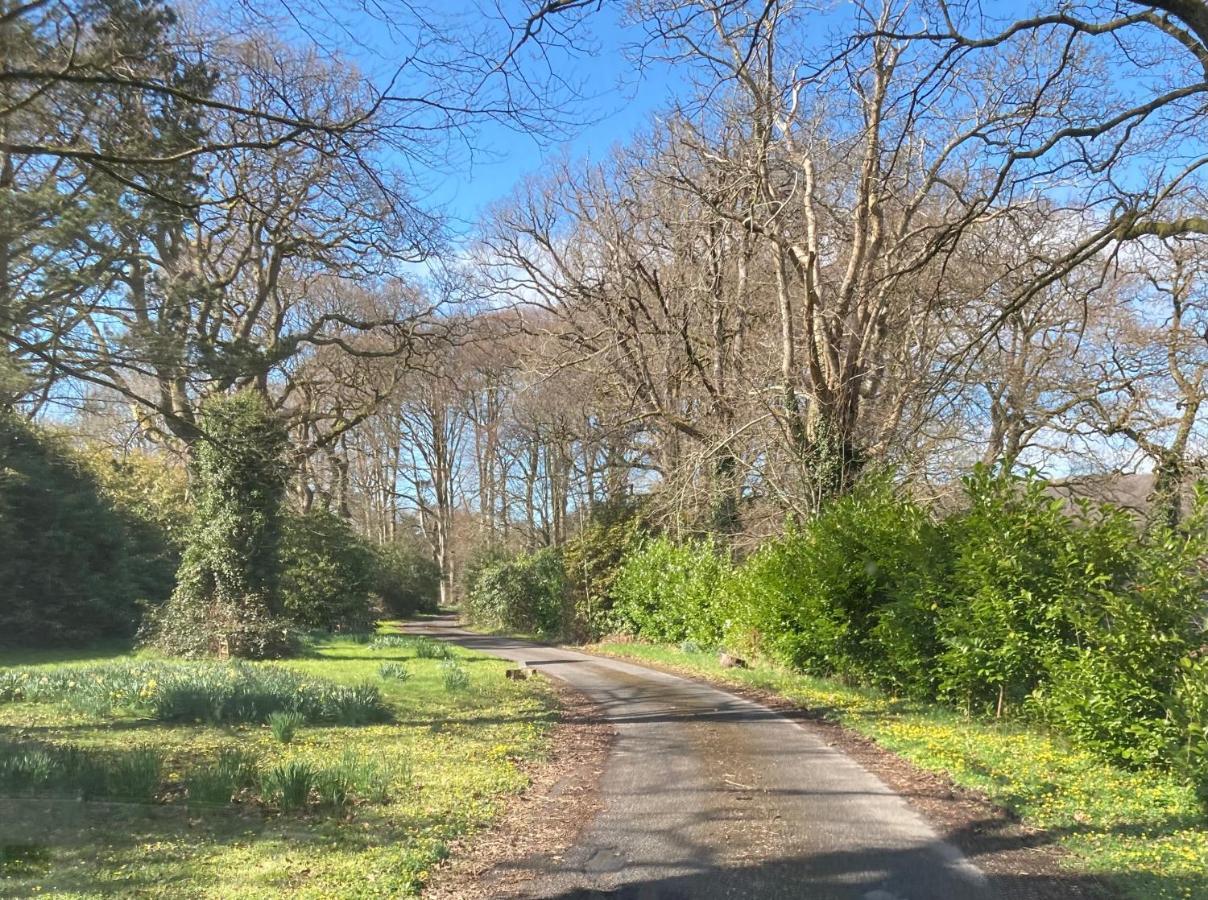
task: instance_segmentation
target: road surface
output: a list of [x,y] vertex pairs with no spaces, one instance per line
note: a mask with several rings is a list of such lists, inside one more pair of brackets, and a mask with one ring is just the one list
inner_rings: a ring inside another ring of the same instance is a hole
[[618,732],[600,783],[602,809],[560,860],[537,865],[525,897],[565,900],[712,900],[716,898],[808,898],[812,900],[978,900],[998,895],[984,875],[883,782],[808,728],[759,705],[712,687],[628,663],[504,637],[480,635],[458,629],[451,617],[408,626],[408,631],[432,635],[478,651],[528,664],[584,693]]

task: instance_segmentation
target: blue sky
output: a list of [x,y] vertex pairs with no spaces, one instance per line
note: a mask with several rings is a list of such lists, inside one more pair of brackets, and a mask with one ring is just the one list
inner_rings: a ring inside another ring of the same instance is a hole
[[[554,63],[565,66],[568,79],[584,86],[579,99],[569,111],[581,124],[567,140],[541,140],[498,124],[485,124],[474,137],[475,151],[460,154],[452,170],[433,171],[424,179],[432,192],[430,201],[446,209],[457,231],[467,230],[489,204],[511,195],[515,185],[527,175],[540,171],[544,159],[568,155],[572,158],[602,158],[616,143],[623,143],[646,125],[657,111],[666,106],[683,84],[672,69],[661,63],[650,63],[641,71],[625,51],[642,37],[639,32],[623,24],[619,5],[606,2],[585,21],[591,30],[584,33],[584,44],[592,44],[591,52],[581,52]],[[478,8],[474,0],[453,0],[455,12]]]

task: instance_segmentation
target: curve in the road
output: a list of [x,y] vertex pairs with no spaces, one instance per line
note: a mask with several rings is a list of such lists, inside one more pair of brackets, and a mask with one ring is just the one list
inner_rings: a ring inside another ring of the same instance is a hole
[[765,707],[709,686],[624,662],[498,636],[484,636],[456,628],[451,620],[436,620],[407,629],[538,668],[587,695],[618,733],[601,781],[602,810],[560,861],[536,866],[526,896],[564,900],[603,897],[660,900],[731,898],[809,898],[813,900],[901,900],[984,898],[998,894],[980,870],[936,832],[907,802],[871,773],[806,727]]

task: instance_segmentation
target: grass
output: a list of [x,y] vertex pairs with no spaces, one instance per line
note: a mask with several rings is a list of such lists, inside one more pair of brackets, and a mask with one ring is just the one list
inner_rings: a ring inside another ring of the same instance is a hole
[[981,791],[997,803],[1017,813],[1027,824],[1048,832],[1067,853],[1071,868],[1101,876],[1126,896],[1146,900],[1208,897],[1208,822],[1193,790],[1171,774],[1160,772],[1130,772],[1111,766],[1047,733],[1017,725],[976,722],[940,707],[898,701],[876,692],[853,688],[756,663],[749,669],[722,669],[715,654],[688,647],[605,643],[588,648],[594,652],[649,663],[725,684],[771,691],[840,722],[926,770],[947,774],[958,784]]
[[[154,701],[137,699],[147,682],[138,683],[117,702],[83,704],[67,685],[97,675],[112,688],[108,666],[177,677],[164,661],[109,646],[98,653],[0,653],[0,681],[6,683],[14,668],[64,686],[62,690],[0,698],[0,895],[86,898],[133,894],[152,897],[391,897],[416,895],[432,866],[447,854],[450,842],[489,823],[526,780],[521,763],[540,758],[553,717],[553,697],[542,683],[505,680],[506,663],[453,648],[448,653],[470,681],[467,689],[448,691],[441,658],[418,658],[414,643],[337,636],[314,639],[305,657],[249,670],[283,670],[268,677],[274,684],[321,685],[326,692],[372,684],[389,721],[309,720],[286,744],[275,738],[267,716],[259,707],[256,716],[160,718]],[[379,675],[384,663],[406,667],[406,681]]]

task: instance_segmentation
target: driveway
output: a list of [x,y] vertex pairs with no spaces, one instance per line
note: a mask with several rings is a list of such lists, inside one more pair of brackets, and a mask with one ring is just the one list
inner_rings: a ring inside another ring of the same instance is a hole
[[789,720],[763,706],[709,686],[628,663],[504,637],[480,635],[460,630],[450,617],[411,625],[407,631],[430,635],[481,652],[524,663],[583,692],[618,733],[600,783],[602,810],[560,860],[532,861],[532,879],[524,895],[533,898],[651,900],[711,900],[715,898],[809,898],[813,900],[901,900],[985,898],[1001,895],[981,871],[937,833],[903,798],[804,724]]

